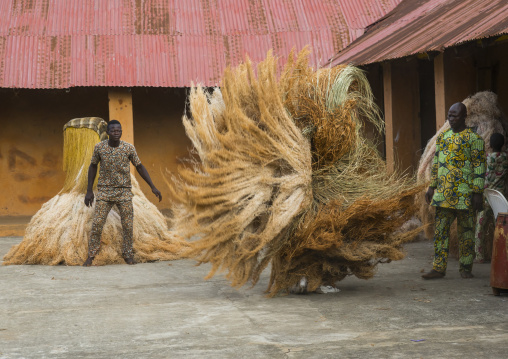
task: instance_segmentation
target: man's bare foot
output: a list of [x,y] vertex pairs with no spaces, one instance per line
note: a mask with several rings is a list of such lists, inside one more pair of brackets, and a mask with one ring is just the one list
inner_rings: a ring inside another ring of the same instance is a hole
[[135,265],[136,263],[133,257],[124,257],[125,262],[129,265]]
[[474,276],[471,271],[462,271],[460,274],[462,278],[466,279],[473,278]]
[[422,278],[425,279],[439,279],[444,277],[445,275],[446,274],[437,271],[433,269],[427,273],[422,275]]
[[83,265],[85,267],[89,267],[91,266],[94,259],[94,257],[90,257],[90,255],[86,260]]

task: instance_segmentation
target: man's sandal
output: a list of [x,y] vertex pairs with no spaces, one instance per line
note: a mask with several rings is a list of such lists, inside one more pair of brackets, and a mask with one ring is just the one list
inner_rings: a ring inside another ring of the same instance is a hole
[[461,277],[465,279],[473,278],[474,276],[471,271],[463,271],[461,272],[460,273]]
[[422,275],[422,278],[427,280],[430,279],[439,279],[444,277],[445,275],[444,273],[436,271],[436,270],[433,269],[427,273]]
[[124,259],[126,263],[126,264],[131,265],[137,264],[136,263],[133,257],[124,257]]

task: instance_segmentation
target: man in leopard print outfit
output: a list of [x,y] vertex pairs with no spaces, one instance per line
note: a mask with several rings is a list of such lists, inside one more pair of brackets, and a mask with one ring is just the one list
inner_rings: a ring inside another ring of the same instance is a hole
[[91,206],[94,200],[93,185],[96,177],[98,165],[100,162],[100,170],[97,188],[98,192],[91,234],[89,242],[88,258],[83,265],[87,267],[91,265],[100,247],[102,231],[108,215],[113,205],[117,206],[121,219],[123,234],[122,254],[127,264],[135,264],[133,249],[133,212],[130,171],[130,162],[134,165],[142,178],[146,181],[161,202],[162,198],[160,191],[154,186],[148,173],[138,157],[134,146],[121,140],[122,132],[121,124],[115,120],[108,122],[107,133],[110,139],[100,142],[95,146],[88,172],[88,186],[85,201],[85,206]]

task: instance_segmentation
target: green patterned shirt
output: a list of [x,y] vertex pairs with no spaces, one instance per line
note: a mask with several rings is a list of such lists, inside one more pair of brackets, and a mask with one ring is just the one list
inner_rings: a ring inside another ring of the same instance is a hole
[[508,154],[505,152],[492,152],[487,155],[487,170],[485,178],[485,188],[489,188],[497,190],[504,194],[505,182],[506,176],[508,172]]
[[431,205],[440,207],[458,209],[462,210],[471,208],[471,201],[472,193],[483,193],[486,168],[485,159],[484,143],[483,139],[470,128],[467,128],[459,133],[455,133],[450,129],[440,134],[436,142],[436,152],[433,161],[430,186],[436,188]]

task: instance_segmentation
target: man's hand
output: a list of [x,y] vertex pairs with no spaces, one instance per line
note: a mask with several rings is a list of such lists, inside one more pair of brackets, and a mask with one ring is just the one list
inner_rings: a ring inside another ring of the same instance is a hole
[[91,163],[88,170],[88,182],[87,193],[86,193],[84,202],[87,207],[91,207],[93,203],[94,199],[94,194],[92,188],[96,177],[98,166],[97,164],[93,164]]
[[425,195],[425,199],[428,205],[429,203],[429,206],[431,202],[433,197],[435,188],[431,187],[429,187]]
[[142,164],[139,164],[136,168],[136,169],[140,175],[150,187],[152,191],[156,196],[159,200],[159,203],[162,199],[161,193],[153,184],[147,170],[146,169]]
[[484,210],[483,209],[483,195],[480,193],[473,193],[472,198],[472,202],[473,210],[478,211]]
[[93,203],[94,199],[94,195],[93,191],[87,191],[86,195],[85,196],[85,201],[84,199],[85,204],[87,207],[91,207]]
[[154,186],[151,189],[152,191],[156,196],[159,200],[159,203],[162,199],[162,196],[160,191]]

